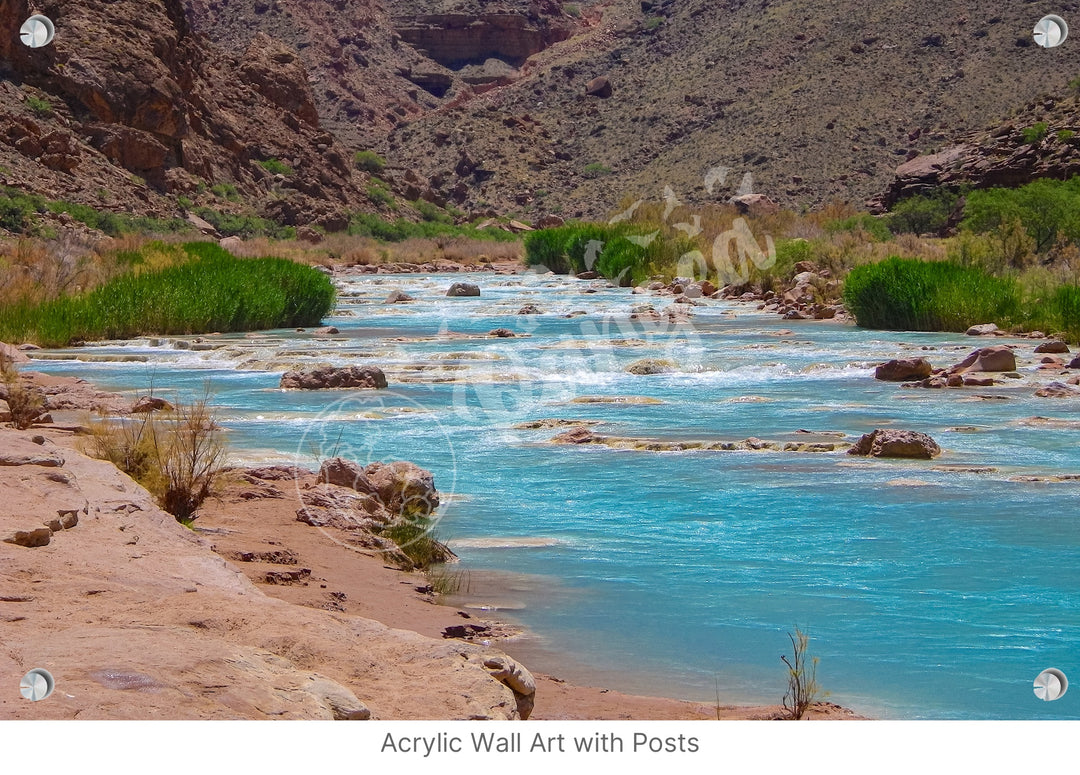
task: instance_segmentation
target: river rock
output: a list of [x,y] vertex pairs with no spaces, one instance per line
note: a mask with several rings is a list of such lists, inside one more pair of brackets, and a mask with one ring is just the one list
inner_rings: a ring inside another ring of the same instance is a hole
[[992,323],[973,325],[964,333],[969,336],[991,336],[999,333],[999,329],[997,325]]
[[603,441],[603,437],[595,433],[587,427],[578,427],[557,435],[551,439],[551,443],[562,444],[581,444],[598,443]]
[[135,401],[130,410],[131,413],[149,413],[157,411],[174,411],[174,406],[170,403],[162,398],[151,396],[142,396]]
[[1070,349],[1065,342],[1058,340],[1045,342],[1037,346],[1033,352],[1043,354],[1062,354],[1069,353]]
[[875,379],[886,381],[902,381],[919,380],[929,377],[932,371],[932,365],[927,359],[921,358],[894,359],[878,366],[875,371]]
[[428,516],[436,510],[440,503],[440,497],[435,487],[433,473],[407,461],[396,461],[386,464],[377,461],[365,467],[365,474],[375,489],[375,493],[391,514],[405,514],[411,516]]
[[15,346],[0,341],[0,357],[5,357],[13,363],[26,363],[30,361],[29,357]]
[[363,494],[374,496],[391,515],[429,516],[439,505],[440,497],[435,487],[433,473],[406,461],[397,461],[387,464],[376,462],[365,467],[341,458],[333,458],[324,462],[320,468],[318,476],[319,481],[351,489]]
[[448,290],[446,294],[447,297],[477,297],[481,296],[479,287],[474,284],[468,283],[453,283]]
[[401,303],[406,303],[414,301],[414,297],[407,294],[400,290],[393,290],[386,299],[384,303],[388,304]]
[[506,328],[498,328],[490,331],[488,335],[493,337],[502,338],[513,338],[517,336],[515,332]]
[[1043,398],[1071,398],[1080,396],[1080,390],[1069,385],[1058,381],[1054,381],[1047,384],[1036,390],[1035,396]]
[[655,375],[659,374],[670,373],[675,370],[675,365],[670,361],[650,358],[636,361],[627,367],[627,372],[636,375]]
[[516,314],[521,315],[530,315],[543,314],[542,310],[535,305],[531,304],[527,304],[519,309]]
[[941,454],[941,449],[929,435],[919,432],[891,429],[877,429],[870,433],[863,435],[848,452],[848,454],[876,457],[931,459]]
[[340,333],[339,328],[332,326],[328,326],[324,327],[318,328],[311,332],[315,335],[335,335]]
[[309,390],[345,388],[363,388],[378,389],[387,387],[387,380],[382,370],[374,366],[355,366],[342,368],[330,367],[320,367],[306,370],[300,369],[291,370],[282,376],[279,387],[283,389],[305,389]]
[[589,270],[588,271],[582,272],[576,275],[576,278],[580,280],[595,280],[599,279],[599,273],[595,271]]
[[955,365],[949,370],[953,373],[959,373],[976,371],[983,372],[1004,372],[1015,371],[1016,367],[1015,353],[1006,345],[998,345],[979,349],[973,352],[960,363]]

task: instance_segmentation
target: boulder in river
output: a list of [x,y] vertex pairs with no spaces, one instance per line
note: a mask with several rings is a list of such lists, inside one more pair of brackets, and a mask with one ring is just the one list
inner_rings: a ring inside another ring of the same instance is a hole
[[1039,388],[1035,393],[1035,397],[1048,398],[1074,398],[1080,396],[1080,390],[1067,384],[1057,381],[1053,381]]
[[382,370],[374,366],[354,366],[341,368],[331,367],[320,367],[312,369],[293,369],[282,376],[279,387],[285,389],[305,389],[309,390],[345,388],[387,388],[387,380]]
[[870,433],[863,435],[848,452],[848,454],[874,457],[931,459],[941,454],[940,446],[928,435],[920,432],[892,429],[877,429]]
[[875,371],[875,378],[884,381],[899,381],[899,382],[923,379],[929,377],[932,371],[932,366],[926,358],[917,358],[894,359],[878,366]]
[[164,399],[152,396],[142,396],[136,400],[130,409],[131,413],[149,413],[159,411],[174,411],[174,406]]
[[966,331],[966,335],[971,336],[991,336],[999,334],[999,329],[997,325],[992,323],[973,325]]
[[1054,341],[1045,342],[1039,345],[1035,349],[1035,353],[1044,354],[1063,354],[1071,352],[1066,343],[1059,340],[1052,340]]
[[457,282],[452,284],[448,290],[446,296],[449,297],[477,297],[481,296],[479,287],[474,284]]
[[636,375],[652,375],[670,373],[675,370],[675,365],[671,361],[649,358],[636,361],[627,368],[627,372]]
[[1012,349],[1004,345],[998,345],[979,349],[973,352],[960,363],[955,365],[949,370],[953,373],[976,372],[1005,372],[1016,371],[1016,359]]
[[406,303],[414,301],[414,298],[400,290],[393,290],[386,299],[384,303],[388,304],[401,303]]

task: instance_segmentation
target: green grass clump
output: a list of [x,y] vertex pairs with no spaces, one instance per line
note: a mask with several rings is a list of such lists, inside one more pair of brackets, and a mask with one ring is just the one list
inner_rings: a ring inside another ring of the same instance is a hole
[[567,274],[571,272],[572,268],[568,259],[566,248],[568,241],[577,231],[581,227],[574,225],[537,230],[529,233],[525,236],[524,243],[527,264],[534,267],[543,267],[558,274]]
[[275,158],[271,158],[259,162],[259,165],[268,172],[272,174],[279,174],[287,176],[295,173],[292,167]]
[[373,174],[378,174],[386,167],[386,159],[374,152],[369,150],[356,151],[354,158],[355,165],[360,169]]
[[845,279],[843,301],[860,326],[874,329],[924,331],[963,331],[976,323],[995,322],[1002,326],[1018,319],[1021,312],[1021,292],[1016,280],[992,276],[978,267],[963,266],[949,261],[927,261],[892,257],[887,260],[854,268]]
[[445,562],[453,557],[445,545],[439,541],[431,527],[431,520],[426,518],[399,518],[383,528],[380,535],[394,542],[411,565],[411,569],[425,570],[435,565]]
[[212,243],[188,243],[182,247],[191,259],[182,264],[155,271],[123,274],[86,294],[62,297],[42,303],[18,302],[0,308],[0,341],[30,341],[42,346],[59,347],[79,341],[129,338],[150,334],[175,335],[242,331],[317,325],[332,308],[336,291],[328,277],[310,267],[279,258],[239,259]]
[[1057,140],[1064,143],[1070,141],[1076,135],[1075,131],[1066,129],[1062,129],[1057,132],[1056,135]]
[[1056,313],[1059,324],[1056,328],[1065,334],[1070,341],[1080,341],[1080,286],[1074,285],[1062,285],[1056,289],[1049,305],[1052,311]]

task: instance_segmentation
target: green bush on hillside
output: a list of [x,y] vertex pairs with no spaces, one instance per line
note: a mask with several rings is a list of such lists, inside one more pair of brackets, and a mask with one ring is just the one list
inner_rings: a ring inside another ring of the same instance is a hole
[[382,171],[386,165],[386,160],[378,154],[369,150],[364,150],[355,152],[354,160],[358,168],[371,173],[376,174]]
[[1021,312],[1021,294],[1018,284],[1013,279],[994,277],[979,268],[964,266],[948,261],[927,261],[892,257],[884,261],[854,268],[845,279],[843,300],[859,326],[875,329],[925,331],[962,331],[974,324],[995,321],[1001,325],[1018,318]]
[[886,219],[886,225],[893,234],[910,233],[918,234],[938,233],[944,230],[960,195],[942,189],[928,195],[915,195],[907,197],[896,204]]
[[335,294],[332,282],[322,273],[310,267],[279,258],[239,259],[212,243],[189,243],[182,247],[191,258],[186,263],[155,271],[123,275],[83,295],[63,297],[39,304],[24,302],[0,308],[0,341],[31,341],[43,346],[65,346],[77,341],[130,338],[148,334],[177,335],[317,325],[332,308]]

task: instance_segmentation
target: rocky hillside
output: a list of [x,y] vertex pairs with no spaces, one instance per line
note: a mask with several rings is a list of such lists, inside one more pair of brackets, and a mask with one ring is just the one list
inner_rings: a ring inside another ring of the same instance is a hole
[[[0,182],[109,209],[178,214],[183,207],[247,208],[283,223],[340,227],[349,211],[391,209],[368,194],[369,173],[354,168],[354,151],[377,150],[390,164],[381,174],[401,199],[425,198],[472,215],[491,211],[533,219],[554,211],[567,216],[605,216],[624,199],[657,198],[667,184],[688,203],[728,196],[752,173],[752,188],[796,208],[841,198],[859,204],[888,186],[898,165],[952,145],[954,136],[981,130],[1045,92],[1060,92],[1080,70],[1080,49],[1071,42],[1049,52],[1033,45],[1030,32],[1041,11],[986,1],[865,4],[848,0],[819,4],[782,0],[438,0],[114,0],[47,0],[36,8],[58,22],[56,43],[34,52],[19,45],[16,30],[30,10],[22,0],[0,0]],[[710,192],[705,173],[722,164],[733,172]],[[1068,2],[1055,10],[1067,17],[1079,4]]]
[[921,155],[898,167],[893,181],[885,191],[871,202],[873,209],[884,210],[908,195],[926,194],[938,188],[1020,186],[1039,178],[1068,179],[1080,173],[1080,97],[1075,87],[1070,87],[1070,94],[1040,97],[1017,109],[991,129],[966,133],[955,138],[953,144],[937,152]]

